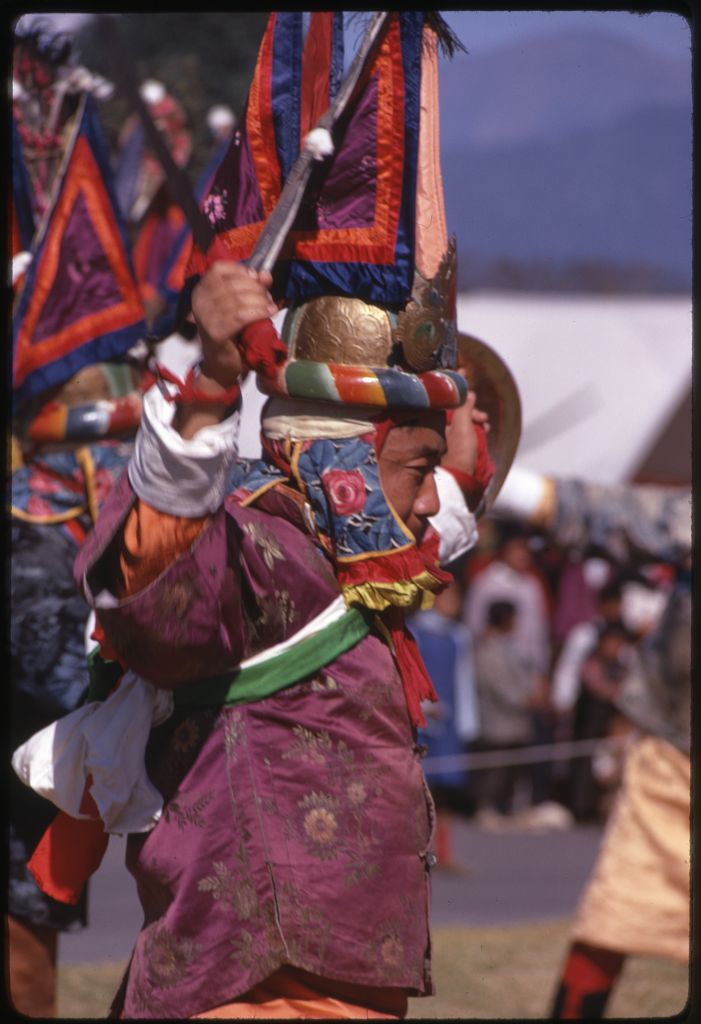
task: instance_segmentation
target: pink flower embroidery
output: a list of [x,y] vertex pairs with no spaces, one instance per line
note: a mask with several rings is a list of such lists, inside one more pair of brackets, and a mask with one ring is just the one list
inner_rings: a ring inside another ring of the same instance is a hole
[[223,190],[221,193],[213,192],[208,195],[204,202],[203,207],[205,213],[212,224],[224,219],[226,214],[226,199],[227,191]]
[[365,505],[366,497],[365,481],[361,472],[357,470],[327,470],[322,476],[332,510],[336,515],[345,516],[362,511]]

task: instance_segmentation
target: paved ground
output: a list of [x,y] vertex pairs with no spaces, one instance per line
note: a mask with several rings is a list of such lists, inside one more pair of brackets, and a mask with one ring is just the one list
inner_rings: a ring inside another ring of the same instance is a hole
[[434,869],[432,887],[432,918],[434,925],[496,925],[563,918],[573,913],[580,892],[594,861],[602,832],[598,827],[579,827],[538,833],[500,833],[486,832],[469,823],[458,823],[455,830],[455,851],[471,871],[465,879]]
[[[438,869],[434,870],[432,888],[432,917],[434,925],[497,925],[568,917],[573,912],[579,893],[593,863],[600,839],[600,828],[578,826],[567,830],[536,833],[496,833],[484,831],[470,822],[459,820],[455,828],[455,851],[471,871],[466,877],[450,875]],[[79,964],[126,960],[140,925],[141,915],[133,881],[124,868],[124,841],[112,837],[104,863],[92,881],[90,899],[90,926],[79,933],[61,936],[59,954],[62,963]]]

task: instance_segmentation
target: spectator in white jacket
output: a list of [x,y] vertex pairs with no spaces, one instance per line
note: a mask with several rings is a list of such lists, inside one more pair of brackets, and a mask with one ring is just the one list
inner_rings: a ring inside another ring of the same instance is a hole
[[464,619],[475,638],[481,634],[487,624],[487,610],[494,601],[510,601],[515,605],[516,611],[513,644],[526,670],[538,675],[547,675],[550,665],[550,637],[549,614],[545,587],[534,570],[532,556],[526,534],[510,530],[501,541],[496,558],[477,574],[470,582],[465,601]]

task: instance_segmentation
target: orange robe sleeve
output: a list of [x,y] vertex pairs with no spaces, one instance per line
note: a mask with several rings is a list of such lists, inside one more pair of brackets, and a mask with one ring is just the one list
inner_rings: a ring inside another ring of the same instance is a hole
[[142,590],[152,582],[181,554],[189,548],[210,519],[209,515],[193,518],[172,515],[160,512],[139,498],[129,515],[123,528],[117,583],[118,597],[124,598]]

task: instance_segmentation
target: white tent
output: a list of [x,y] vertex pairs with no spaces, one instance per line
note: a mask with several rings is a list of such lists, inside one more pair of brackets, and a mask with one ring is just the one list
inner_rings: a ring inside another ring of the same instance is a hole
[[[587,296],[481,292],[461,295],[458,301],[458,328],[486,342],[507,362],[521,394],[523,427],[516,463],[551,476],[580,476],[603,484],[632,480],[671,423],[675,424],[677,466],[676,482],[690,481],[691,430],[689,392],[691,381],[692,338],[691,301],[689,297]],[[688,421],[688,446],[683,447]]]

